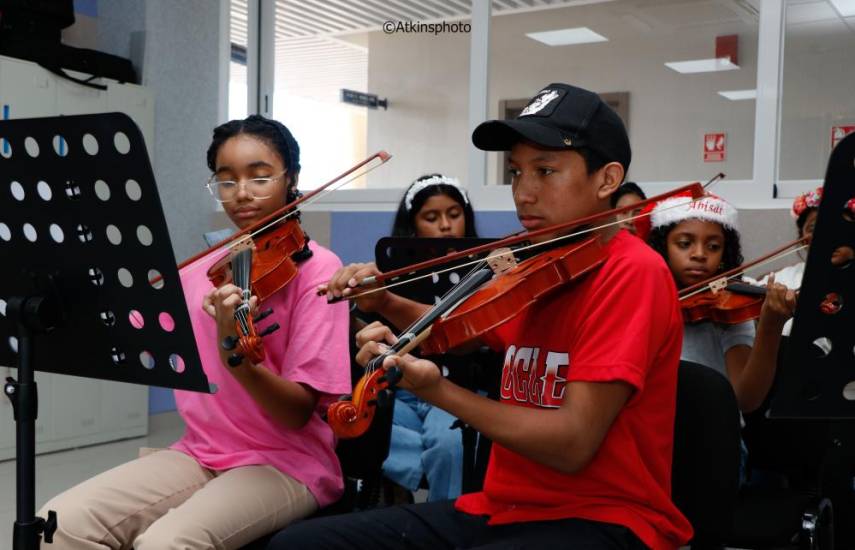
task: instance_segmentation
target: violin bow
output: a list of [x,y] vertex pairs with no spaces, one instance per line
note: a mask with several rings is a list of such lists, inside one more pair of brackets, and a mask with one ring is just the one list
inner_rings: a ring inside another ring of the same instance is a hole
[[[725,176],[720,172],[703,185],[697,182],[683,186],[627,206],[612,209],[599,213],[540,229],[518,233],[502,239],[394,270],[374,276],[365,277],[357,286],[363,286],[380,283],[382,286],[346,296],[330,298],[327,303],[335,303],[342,300],[352,300],[385,289],[391,288],[464,267],[477,264],[478,262],[504,256],[507,252],[507,247],[528,241],[534,237],[550,234],[566,229],[574,228],[653,204],[675,195],[689,193],[693,202],[699,200],[706,196],[705,189]],[[625,220],[613,221],[590,227],[538,243],[529,243],[514,250],[519,251],[545,246],[552,243],[569,239],[601,229],[624,223]],[[451,267],[404,279],[401,276],[409,275],[457,260],[495,251],[497,248],[502,250],[485,258],[480,258]],[[632,220],[649,216],[650,211],[630,218]],[[685,206],[680,204],[668,208]]]
[[[379,151],[322,185],[287,204],[261,219],[201,252],[178,264],[180,270],[215,251],[228,247],[245,236],[253,237],[271,226],[296,214],[303,207],[361,176],[366,174],[388,161],[392,157],[385,151]],[[363,172],[356,172],[364,168]]]

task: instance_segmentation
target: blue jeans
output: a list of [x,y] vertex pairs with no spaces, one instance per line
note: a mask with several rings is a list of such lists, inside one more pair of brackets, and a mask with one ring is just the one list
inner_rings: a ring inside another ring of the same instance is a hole
[[422,476],[426,477],[429,488],[428,501],[438,501],[456,498],[461,493],[463,456],[461,430],[449,428],[456,418],[443,410],[433,406],[404,390],[398,390],[395,396],[390,451],[383,465],[384,474],[391,480],[412,491],[418,489]]

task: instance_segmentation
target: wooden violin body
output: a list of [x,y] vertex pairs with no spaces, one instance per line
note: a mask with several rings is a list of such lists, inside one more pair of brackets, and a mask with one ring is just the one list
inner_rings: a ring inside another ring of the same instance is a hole
[[764,300],[764,296],[753,296],[725,290],[714,293],[709,291],[698,294],[681,301],[684,323],[696,323],[704,321],[711,321],[719,324],[734,325],[759,318]]
[[[233,246],[238,250],[252,248],[251,287],[260,302],[285,287],[298,273],[297,263],[291,257],[305,248],[305,235],[298,221],[292,217],[272,229],[254,238],[246,238]],[[214,286],[218,287],[234,281],[234,272],[232,266],[234,254],[230,254],[218,261],[208,270],[207,275]]]
[[222,346],[228,350],[237,350],[227,359],[230,366],[238,366],[245,358],[253,364],[260,364],[265,358],[262,337],[278,329],[276,322],[260,333],[256,332],[255,323],[273,312],[268,309],[253,320],[249,310],[249,300],[253,294],[262,302],[286,286],[298,274],[298,265],[292,257],[305,248],[305,236],[297,220],[292,218],[285,221],[256,238],[245,237],[234,244],[229,254],[214,264],[207,273],[209,279],[216,288],[229,283],[235,283],[243,291],[243,302],[235,309],[235,327],[237,336],[224,339]]
[[568,244],[540,254],[496,275],[487,267],[474,271],[447,295],[425,316],[401,335],[392,350],[372,360],[350,397],[332,404],[327,410],[327,420],[336,435],[342,438],[358,437],[368,429],[373,418],[376,405],[388,388],[396,383],[400,375],[396,370],[383,371],[382,362],[389,354],[403,354],[420,344],[423,355],[438,354],[472,341],[519,314],[545,295],[562,286],[572,282],[600,266],[606,260],[606,253],[598,238],[592,237],[581,242]]
[[439,318],[432,326],[430,334],[421,344],[421,352],[426,355],[440,354],[474,340],[513,318],[550,292],[575,280],[602,265],[606,258],[606,253],[598,237],[590,237],[581,242],[573,243],[541,253],[498,275],[479,288],[448,314]]

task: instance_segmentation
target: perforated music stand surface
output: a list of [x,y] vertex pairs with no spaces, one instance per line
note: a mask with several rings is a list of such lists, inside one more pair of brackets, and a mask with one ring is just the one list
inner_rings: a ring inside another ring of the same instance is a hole
[[[782,352],[784,357],[768,415],[776,418],[855,419],[855,262],[833,267],[831,260],[833,252],[840,247],[855,248],[855,217],[846,213],[845,204],[855,197],[855,134],[846,137],[833,149],[829,162],[815,229],[806,264],[789,344]],[[831,313],[835,308],[832,293],[836,294],[842,307],[835,313]]]
[[[42,371],[210,393],[211,389],[201,366],[168,232],[143,138],[136,124],[124,113],[101,114],[0,121],[0,255],[4,263],[0,278],[0,364],[14,366],[18,363],[15,330],[4,313],[7,298],[49,292],[48,275],[53,275],[66,317],[60,327],[36,338],[35,368]],[[150,283],[159,275],[162,281]]]
[[[485,238],[428,238],[406,237],[383,237],[375,244],[375,260],[380,271],[387,272],[420,262],[440,257],[451,252],[463,250],[495,241],[497,239]],[[471,270],[470,266],[456,268],[449,272],[433,277],[421,279],[408,284],[395,287],[391,291],[404,297],[432,305]],[[462,259],[445,265],[436,267],[437,271],[462,264],[470,260]]]

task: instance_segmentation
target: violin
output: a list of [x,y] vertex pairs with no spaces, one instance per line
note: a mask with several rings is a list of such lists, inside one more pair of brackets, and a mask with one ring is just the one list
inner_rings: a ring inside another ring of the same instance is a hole
[[306,246],[306,237],[296,216],[300,206],[305,204],[336,184],[342,185],[376,167],[378,164],[347,180],[344,179],[360,169],[378,160],[383,164],[391,158],[385,151],[380,151],[321,186],[289,203],[219,243],[179,264],[179,269],[183,269],[211,253],[228,245],[229,253],[212,265],[206,273],[215,288],[232,282],[242,290],[242,302],[235,310],[236,337],[228,336],[221,344],[225,350],[237,350],[226,360],[231,367],[239,366],[245,358],[256,364],[262,362],[265,357],[262,338],[278,329],[279,325],[275,322],[259,333],[255,328],[255,324],[271,314],[273,309],[267,309],[254,318],[250,314],[249,298],[254,295],[262,302],[286,286],[298,273],[298,263],[311,255]]
[[759,318],[766,295],[766,288],[730,280],[733,277],[739,277],[748,269],[773,259],[777,259],[790,252],[784,252],[798,245],[806,246],[807,238],[801,238],[786,244],[768,254],[684,289],[678,293],[684,322],[691,323],[710,321],[726,325],[734,325]]
[[600,239],[594,235],[578,243],[572,243],[542,253],[517,265],[510,250],[505,251],[500,255],[492,254],[491,270],[496,276],[487,281],[456,308],[433,323],[430,333],[421,344],[421,351],[427,355],[440,354],[479,338],[517,315],[551,292],[580,278],[599,267],[605,262],[607,255]]
[[708,290],[680,301],[684,322],[691,323],[710,321],[725,325],[734,325],[759,318],[766,293],[763,287],[755,287],[742,283],[728,284],[725,289],[715,292]]
[[[382,370],[383,359],[391,355],[400,355],[420,344],[423,354],[437,354],[473,341],[523,312],[540,299],[598,269],[607,260],[607,252],[599,236],[592,234],[582,240],[566,241],[581,234],[592,233],[593,227],[566,235],[553,240],[521,247],[516,252],[525,248],[549,246],[548,250],[518,262],[509,246],[529,241],[532,237],[573,229],[639,207],[635,204],[549,227],[524,233],[367,279],[373,282],[391,281],[401,275],[499,247],[486,259],[478,260],[475,268],[454,287],[431,309],[398,337],[398,341],[383,354],[371,360],[366,367],[366,374],[358,383],[352,396],[346,396],[328,408],[327,420],[336,435],[343,438],[356,437],[368,430],[378,403],[385,400],[382,395],[399,380],[401,375],[397,368]],[[643,203],[663,200],[675,194],[689,192],[696,199],[705,195],[700,182],[648,199]]]

